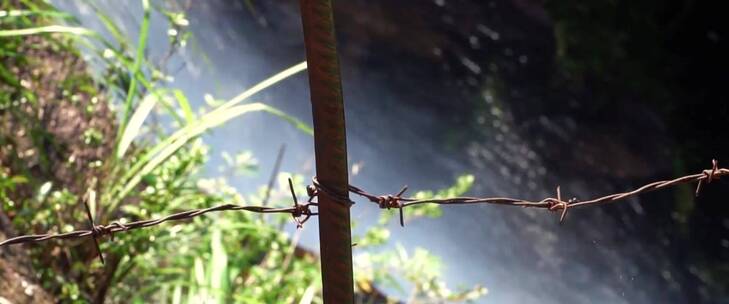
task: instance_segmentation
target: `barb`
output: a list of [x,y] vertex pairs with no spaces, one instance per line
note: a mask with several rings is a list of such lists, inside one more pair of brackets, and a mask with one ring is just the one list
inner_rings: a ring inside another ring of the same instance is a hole
[[[718,169],[718,163],[716,159],[712,159],[712,168],[709,172],[709,170],[705,170],[701,173],[704,174],[706,178],[704,179],[700,179],[698,182],[697,187],[695,192],[695,196],[698,197],[704,180],[706,180],[706,184],[711,183],[712,180],[717,179],[722,175],[717,175],[720,171],[720,169]],[[725,170],[726,169],[721,169],[721,170]]]
[[[297,224],[297,229],[303,228],[303,224],[313,215],[318,215],[318,213],[312,213],[309,206],[318,206],[318,204],[311,202],[312,198],[311,195],[308,202],[304,204],[299,204],[294,188],[293,183],[291,178],[288,178],[288,182],[293,201],[294,201],[293,210],[291,214],[294,220]],[[304,218],[300,219],[301,216],[304,216]]]
[[349,185],[349,191],[358,195],[362,196],[366,198],[370,201],[377,204],[382,209],[386,209],[397,208],[399,212],[400,223],[401,227],[404,227],[403,202],[411,199],[401,197],[407,190],[409,186],[405,186],[395,195],[385,195],[377,196],[370,194],[359,188],[353,185]]
[[102,264],[105,264],[103,256],[98,242],[97,237],[101,235],[103,231],[100,227],[95,224],[93,217],[88,204],[88,197],[93,195],[92,191],[83,201],[87,215],[90,227],[91,234],[91,238],[92,238],[99,258]]
[[[581,201],[576,198],[572,198],[566,201],[562,199],[560,187],[556,188],[557,196],[537,201],[500,197],[485,198],[473,197],[458,197],[439,199],[427,199],[421,200],[401,196],[408,187],[403,188],[397,195],[373,195],[355,186],[349,186],[349,191],[366,198],[370,201],[377,204],[381,208],[398,208],[400,212],[400,223],[404,226],[403,215],[403,208],[423,204],[455,205],[466,204],[493,204],[546,209],[550,211],[560,211],[560,224],[565,220],[568,209],[614,202],[633,196],[682,184],[697,183],[696,196],[700,191],[703,183],[709,183],[725,175],[729,175],[729,169],[719,168],[716,160],[712,160],[712,168],[699,173],[668,180],[659,181],[647,184],[631,191],[608,195],[585,201]],[[320,186],[315,182],[313,190],[321,190]]]
[[[233,204],[225,204],[202,209],[196,209],[184,211],[156,219],[144,220],[136,221],[124,224],[117,222],[113,222],[107,225],[95,225],[91,216],[91,212],[87,204],[87,215],[91,224],[91,229],[87,230],[79,230],[66,233],[54,234],[40,234],[19,236],[5,240],[0,243],[0,247],[16,244],[39,242],[55,239],[68,239],[88,237],[91,236],[95,241],[100,258],[102,259],[97,239],[102,236],[110,234],[113,238],[113,233],[145,228],[158,225],[170,221],[178,221],[193,218],[211,212],[234,211],[246,211],[258,213],[287,213],[292,214],[297,220],[297,224],[301,225],[312,215],[317,215],[311,211],[309,207],[317,205],[314,203],[309,203],[301,204],[295,203],[294,207],[280,208],[276,208],[260,206],[245,206]],[[301,221],[296,218],[306,214],[306,219]]]

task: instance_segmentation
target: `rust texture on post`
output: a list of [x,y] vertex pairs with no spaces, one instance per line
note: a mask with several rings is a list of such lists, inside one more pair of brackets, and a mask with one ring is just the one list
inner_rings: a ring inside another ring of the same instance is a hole
[[320,248],[322,271],[323,294],[325,303],[352,303],[354,299],[349,205],[348,196],[348,177],[344,109],[338,60],[331,0],[300,0],[301,6],[313,116],[316,162],[316,176],[321,183],[336,193],[336,195],[322,195],[318,197],[319,211]]

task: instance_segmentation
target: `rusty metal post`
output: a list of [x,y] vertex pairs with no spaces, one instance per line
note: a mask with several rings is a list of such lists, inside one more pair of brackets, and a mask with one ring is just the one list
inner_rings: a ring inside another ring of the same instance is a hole
[[349,202],[341,201],[348,197],[348,177],[346,139],[344,109],[334,27],[332,4],[331,0],[300,0],[304,32],[314,127],[316,171],[318,181],[336,194],[337,198],[327,195],[318,195],[320,249],[324,303],[340,304],[354,302]]

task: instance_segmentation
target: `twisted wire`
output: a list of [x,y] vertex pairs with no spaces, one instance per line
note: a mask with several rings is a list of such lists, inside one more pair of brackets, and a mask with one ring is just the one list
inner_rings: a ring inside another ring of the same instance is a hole
[[[317,213],[311,211],[310,206],[316,206],[316,203],[309,203],[299,204],[297,201],[293,207],[281,208],[276,208],[260,206],[245,206],[233,204],[225,204],[206,208],[189,210],[180,212],[155,219],[141,220],[123,224],[119,222],[113,222],[107,225],[95,225],[88,205],[84,199],[84,203],[90,225],[90,229],[55,234],[51,233],[47,234],[36,234],[19,236],[4,240],[0,242],[0,247],[16,244],[41,242],[56,239],[62,240],[89,237],[93,239],[98,255],[103,265],[104,259],[99,246],[98,238],[105,235],[111,235],[113,242],[113,236],[115,232],[122,232],[155,226],[170,221],[177,221],[189,219],[203,215],[211,212],[234,211],[246,211],[258,213],[287,213],[291,214],[296,222],[298,227],[302,226],[304,222]],[[292,195],[295,197],[292,186]],[[298,219],[303,216],[303,220]]]
[[[556,197],[550,197],[535,201],[504,197],[456,197],[437,199],[418,199],[411,197],[402,197],[408,186],[404,186],[396,195],[377,195],[371,194],[358,187],[352,185],[348,187],[349,192],[359,195],[378,205],[382,209],[399,209],[401,226],[404,226],[403,208],[424,204],[453,205],[492,204],[545,209],[551,211],[560,211],[560,223],[564,222],[568,209],[615,202],[633,196],[682,184],[697,183],[696,193],[697,197],[702,186],[729,174],[729,168],[719,168],[716,160],[712,160],[712,168],[696,174],[688,175],[669,180],[658,181],[647,184],[633,190],[608,195],[588,200],[581,201],[574,198],[564,201],[562,197],[560,187],[556,188]],[[318,215],[317,211],[312,213],[311,207],[318,207],[318,203],[314,202],[314,198],[322,194],[327,195],[344,204],[353,204],[349,197],[332,191],[320,183],[314,176],[313,184],[307,187],[308,200],[304,203],[299,203],[291,179],[288,180],[293,202],[293,207],[277,208],[262,206],[246,206],[234,204],[226,204],[205,208],[183,211],[155,219],[141,220],[125,223],[116,221],[105,225],[99,225],[95,224],[88,204],[84,198],[84,204],[89,224],[89,229],[72,231],[65,233],[34,234],[15,237],[0,241],[0,247],[17,244],[41,242],[56,239],[60,240],[89,237],[93,239],[98,254],[103,264],[103,257],[99,248],[98,238],[109,234],[113,240],[114,233],[156,226],[169,221],[179,221],[189,219],[213,212],[234,211],[245,211],[265,214],[272,213],[290,213],[299,229],[312,216]]]
[[404,208],[422,204],[455,205],[482,204],[493,204],[545,209],[551,211],[560,211],[560,224],[564,221],[568,210],[572,208],[589,206],[615,202],[633,196],[682,184],[697,183],[695,194],[698,196],[703,184],[718,179],[722,176],[729,175],[729,169],[719,168],[716,160],[712,160],[712,168],[698,173],[673,179],[653,182],[630,191],[612,194],[588,200],[581,201],[575,198],[563,201],[559,185],[556,190],[556,197],[550,197],[537,201],[532,201],[514,198],[500,197],[455,197],[439,199],[418,199],[410,197],[401,197],[408,187],[404,187],[397,195],[374,195],[354,186],[349,187],[350,192],[361,196],[376,204],[381,208],[398,208],[400,213],[400,225],[404,226],[403,213]]

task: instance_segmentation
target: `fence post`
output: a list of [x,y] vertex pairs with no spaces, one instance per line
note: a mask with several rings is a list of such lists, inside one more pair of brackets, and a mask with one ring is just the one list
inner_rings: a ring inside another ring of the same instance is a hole
[[320,249],[324,303],[354,303],[349,203],[340,201],[348,196],[348,171],[344,109],[334,27],[332,4],[331,0],[300,0],[307,59],[314,127],[316,171],[318,181],[342,198],[336,199],[328,195],[318,195]]

